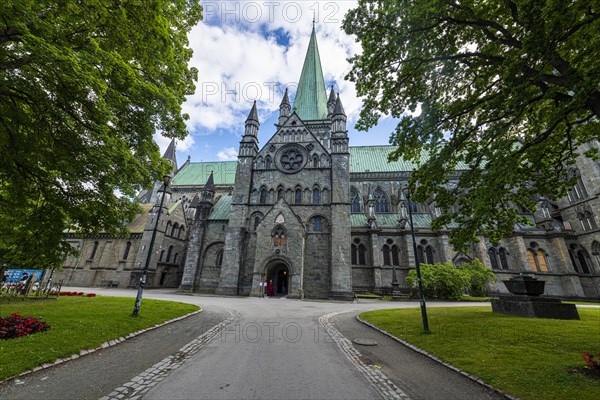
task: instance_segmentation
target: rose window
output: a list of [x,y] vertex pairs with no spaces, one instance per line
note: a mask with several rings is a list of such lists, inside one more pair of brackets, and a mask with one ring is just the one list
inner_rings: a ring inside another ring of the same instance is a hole
[[283,154],[281,157],[281,165],[285,171],[295,171],[301,168],[304,160],[303,155],[299,151],[295,149],[291,149]]

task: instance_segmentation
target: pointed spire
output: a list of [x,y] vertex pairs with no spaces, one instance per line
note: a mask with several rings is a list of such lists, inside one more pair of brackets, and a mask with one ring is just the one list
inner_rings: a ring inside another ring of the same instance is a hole
[[172,164],[175,171],[177,170],[176,148],[176,143],[175,139],[172,139],[170,143],[163,156],[163,158],[167,160]]
[[346,116],[345,111],[342,104],[341,100],[338,93],[335,107],[333,113],[334,117],[336,115],[341,115]]
[[286,105],[291,108],[291,105],[289,99],[288,92],[288,88],[286,88],[285,91],[284,96],[280,105],[280,108]]
[[211,173],[204,187],[201,192],[201,201],[204,203],[208,203],[212,202],[213,196],[215,191],[214,184],[213,171],[211,171]]
[[328,115],[329,119],[333,114],[334,108],[335,108],[336,100],[336,94],[335,94],[333,85],[332,84],[328,101],[327,103]]
[[215,171],[211,171],[211,173],[205,185],[204,190],[209,190],[214,192],[214,181],[213,172]]
[[332,84],[328,101],[328,103],[332,103],[335,104],[336,100],[336,95],[334,90],[334,86]]
[[305,59],[294,102],[294,106],[297,110],[298,115],[304,120],[318,120],[327,118],[327,97],[317,42],[315,28],[313,27]]
[[256,105],[256,99],[253,104],[252,108],[246,120],[246,122],[253,121],[259,122],[258,117]]

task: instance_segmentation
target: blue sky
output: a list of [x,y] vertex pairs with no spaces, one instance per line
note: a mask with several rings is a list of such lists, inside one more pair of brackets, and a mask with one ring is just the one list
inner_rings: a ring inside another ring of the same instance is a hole
[[[190,64],[200,70],[196,93],[188,98],[182,109],[190,115],[188,123],[189,137],[177,143],[177,156],[180,164],[190,156],[192,162],[205,161],[235,160],[246,117],[254,100],[256,100],[261,124],[259,132],[259,146],[263,146],[275,132],[278,109],[285,87],[289,88],[292,101],[301,71],[314,19],[325,82],[339,92],[347,114],[351,146],[387,144],[396,123],[390,119],[383,119],[377,127],[366,133],[354,129],[361,105],[353,83],[343,80],[350,68],[347,58],[361,51],[359,44],[340,29],[346,11],[356,6],[356,1],[203,1],[204,20],[190,32],[190,46],[195,52]],[[156,134],[155,138],[163,153],[170,140]]]

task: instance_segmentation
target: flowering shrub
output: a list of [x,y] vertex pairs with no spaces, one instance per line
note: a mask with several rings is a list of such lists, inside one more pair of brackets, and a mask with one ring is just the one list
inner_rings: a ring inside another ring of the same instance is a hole
[[7,339],[24,336],[48,330],[50,326],[42,320],[29,316],[22,316],[17,313],[13,313],[7,317],[0,317],[0,339]]
[[[594,360],[594,355],[588,352],[583,352],[582,354],[585,361],[589,366],[595,369],[599,369],[600,371],[600,361]],[[600,353],[599,353],[595,355],[599,357],[600,357]]]

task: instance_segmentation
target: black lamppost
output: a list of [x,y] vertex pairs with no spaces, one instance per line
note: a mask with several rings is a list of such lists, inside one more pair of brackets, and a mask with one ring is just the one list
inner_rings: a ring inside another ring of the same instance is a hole
[[407,200],[407,204],[408,208],[411,233],[413,245],[413,249],[415,260],[417,277],[419,296],[423,327],[425,333],[429,333],[428,319],[427,316],[426,306],[421,278],[420,267],[420,262],[417,251],[417,246],[415,237],[414,232],[413,220],[412,215],[412,208],[410,202],[411,195],[411,191],[409,187],[404,187],[402,190]]
[[162,192],[161,200],[149,246],[145,264],[139,286],[133,311],[133,316],[137,316],[140,308],[143,294],[144,287],[146,282],[148,270],[152,255],[153,248],[156,236],[158,226],[164,202],[165,197],[165,193],[167,193],[171,180],[171,175],[164,175],[163,180],[163,184],[159,190]]

